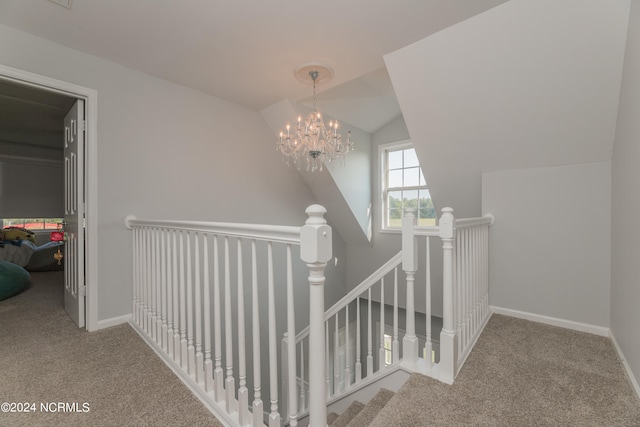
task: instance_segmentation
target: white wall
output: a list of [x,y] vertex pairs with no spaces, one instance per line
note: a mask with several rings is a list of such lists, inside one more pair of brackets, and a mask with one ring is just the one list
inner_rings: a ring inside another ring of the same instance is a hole
[[[351,130],[354,149],[344,158],[329,163],[322,171],[306,172],[306,164],[300,165],[300,174],[310,188],[315,197],[328,209],[328,217],[335,229],[345,241],[360,243],[370,241],[371,173],[371,137],[368,133],[341,121],[342,136],[346,141],[347,131]],[[275,142],[279,136],[280,132],[286,122],[292,122],[297,116],[311,114],[311,109],[300,104],[296,104],[286,99],[261,110],[260,113],[273,132]],[[325,115],[323,119],[327,122],[333,119]],[[296,169],[295,164],[289,167]]]
[[[125,229],[122,219],[129,214],[142,217],[290,224],[302,224],[305,219],[304,209],[316,200],[294,169],[284,167],[273,145],[273,137],[259,113],[236,105],[61,46],[40,38],[0,25],[0,62],[5,65],[98,90],[98,216],[99,298],[98,319],[105,320],[130,313],[132,267],[131,262],[131,232]],[[328,289],[329,296],[344,294],[343,289]],[[344,274],[334,268],[328,276]]]
[[613,151],[612,230],[612,281],[611,304],[611,330],[617,341],[636,380],[640,381],[640,246],[640,229],[638,222],[640,215],[640,194],[637,187],[640,182],[640,123],[640,82],[637,78],[640,74],[640,4],[636,1],[632,3],[627,42],[616,138]]
[[[372,138],[372,155],[371,162],[373,195],[372,200],[372,238],[370,244],[347,244],[347,258],[349,263],[347,273],[347,290],[352,289],[360,283],[378,268],[401,250],[401,232],[381,232],[382,201],[381,196],[381,169],[378,157],[378,147],[383,144],[408,140],[410,137],[402,117],[398,117],[375,133]],[[442,259],[441,242],[437,239],[432,239],[431,249],[432,261],[432,276],[433,286],[432,290],[433,314],[440,317],[442,313],[442,290],[441,286],[442,272]],[[424,278],[424,271],[419,271],[416,277],[415,298],[415,307],[417,311],[424,312],[425,302]],[[398,298],[400,306],[404,307],[406,302],[405,287],[405,280],[401,271],[399,279],[400,283]],[[392,301],[393,295],[393,288],[387,285],[385,295],[386,301]],[[423,248],[420,244],[421,259],[424,259]],[[441,209],[436,200],[436,208]]]
[[512,170],[484,173],[482,179],[482,211],[495,214],[496,221],[490,230],[490,304],[494,306],[602,327],[609,327],[610,270],[610,239],[611,162],[599,162],[577,165]]
[[3,159],[0,155],[0,218],[42,217],[61,218],[64,214],[64,178],[62,161],[43,161],[24,159]]
[[454,209],[464,217],[480,215],[481,172],[603,161],[609,161],[614,137],[629,6],[629,0],[608,1],[594,0],[512,0],[385,56],[385,61],[402,111],[435,200]]

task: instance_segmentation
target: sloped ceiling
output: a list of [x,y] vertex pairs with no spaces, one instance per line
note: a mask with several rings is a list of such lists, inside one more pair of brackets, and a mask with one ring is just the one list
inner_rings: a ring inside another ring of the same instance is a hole
[[595,0],[513,0],[386,56],[385,60],[401,109],[422,164],[434,198],[440,206],[453,206],[461,216],[480,216],[481,172],[604,161],[610,160],[614,138],[630,1],[603,2]]

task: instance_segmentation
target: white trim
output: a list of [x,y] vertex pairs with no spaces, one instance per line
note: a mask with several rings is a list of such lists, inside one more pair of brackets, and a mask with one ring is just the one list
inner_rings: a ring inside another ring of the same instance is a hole
[[99,330],[98,319],[98,200],[97,170],[98,118],[98,102],[96,90],[14,68],[0,64],[0,80],[6,80],[39,89],[62,94],[84,100],[86,112],[85,118],[87,126],[86,132],[85,169],[85,202],[86,224],[85,236],[86,242],[85,250],[86,288],[86,327],[87,331]]
[[107,319],[101,320],[97,322],[97,326],[95,330],[103,329],[127,323],[131,320],[131,314],[126,314],[128,315],[124,315]]
[[490,310],[494,313],[527,320],[578,331],[594,334],[599,336],[608,337],[610,332],[609,328],[601,326],[594,325],[541,315],[512,309],[490,306]]
[[628,379],[639,400],[640,398],[640,385],[634,375],[623,353],[621,348],[618,343],[612,331],[609,331],[609,336],[616,350],[624,368],[627,375]]

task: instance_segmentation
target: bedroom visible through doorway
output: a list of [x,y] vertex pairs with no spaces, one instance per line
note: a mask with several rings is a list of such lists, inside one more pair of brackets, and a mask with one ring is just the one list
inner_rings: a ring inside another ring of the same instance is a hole
[[[77,248],[86,249],[85,253],[65,254],[64,262],[75,270],[76,276],[65,274],[65,281],[72,279],[65,287],[74,286],[77,305],[75,315],[69,311],[76,324],[89,330],[98,329],[96,312],[97,302],[97,275],[95,269],[95,237],[96,225],[93,220],[96,203],[95,199],[85,197],[95,186],[95,139],[95,125],[91,122],[97,102],[97,93],[93,90],[6,67],[0,66],[0,191],[0,206],[14,206],[13,210],[0,207],[0,220],[4,217],[60,218],[64,216],[68,222],[68,203],[78,203],[82,209],[75,209],[71,212],[76,214],[76,226],[73,245]],[[3,178],[5,164],[12,164],[7,170],[25,168],[36,171],[39,164],[59,169],[62,180],[53,185],[51,179],[32,179],[31,188],[35,188],[32,197],[18,196],[14,199],[24,203],[5,203],[5,198],[19,192],[18,180]],[[87,134],[86,144],[65,158],[64,145],[68,138],[65,134],[64,118],[78,100],[82,114],[66,123],[68,127]],[[50,234],[51,230],[43,230],[39,234]],[[69,175],[75,175],[75,180],[69,180]]]

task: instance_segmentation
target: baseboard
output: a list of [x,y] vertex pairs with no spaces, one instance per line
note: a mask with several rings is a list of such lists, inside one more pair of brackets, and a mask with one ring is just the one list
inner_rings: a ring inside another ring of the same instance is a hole
[[551,317],[522,311],[498,307],[490,306],[491,311],[496,314],[500,314],[508,316],[536,322],[564,328],[592,334],[605,337],[609,337],[609,328],[600,326],[582,323],[569,320]]
[[116,326],[121,324],[128,323],[131,318],[130,314],[121,316],[115,317],[98,321],[95,329],[93,330],[98,330]]
[[616,350],[624,368],[630,383],[636,394],[639,400],[640,398],[640,386],[631,369],[631,368],[625,358],[621,348],[612,332],[610,330],[609,336]]

